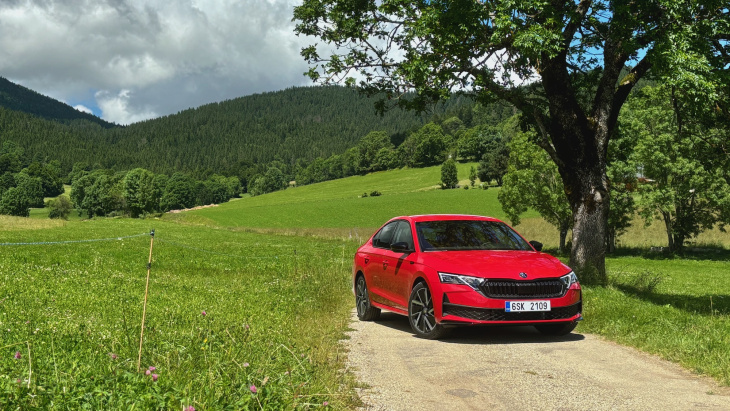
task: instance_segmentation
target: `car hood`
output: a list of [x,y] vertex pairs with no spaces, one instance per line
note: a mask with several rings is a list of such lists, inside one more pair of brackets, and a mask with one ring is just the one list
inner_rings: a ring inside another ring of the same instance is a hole
[[[572,270],[556,258],[545,253],[530,251],[449,251],[425,252],[421,254],[421,262],[437,271],[488,278],[497,278],[523,280],[558,277],[568,273]],[[521,277],[520,273],[527,274],[526,278]]]

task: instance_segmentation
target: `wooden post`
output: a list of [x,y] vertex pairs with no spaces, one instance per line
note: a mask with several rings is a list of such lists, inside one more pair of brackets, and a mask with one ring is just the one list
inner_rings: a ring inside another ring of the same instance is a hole
[[140,371],[141,361],[143,342],[143,338],[146,315],[146,310],[148,295],[149,283],[151,268],[152,253],[154,240],[155,230],[153,229],[150,233],[151,237],[150,250],[147,268],[147,272],[145,294],[144,298],[143,311],[141,326],[140,340],[138,362],[137,369],[138,373]]

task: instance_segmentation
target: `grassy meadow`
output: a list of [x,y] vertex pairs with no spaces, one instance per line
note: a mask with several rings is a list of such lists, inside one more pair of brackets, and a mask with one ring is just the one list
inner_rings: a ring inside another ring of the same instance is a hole
[[[387,219],[400,214],[463,213],[505,217],[497,200],[498,189],[436,190],[441,168],[433,168],[389,171],[289,189],[266,195],[239,199],[211,208],[147,219],[48,220],[46,210],[33,210],[31,219],[0,217],[0,409],[118,409],[186,409],[350,409],[358,404],[352,376],[343,370],[344,353],[338,343],[347,329],[353,302],[350,286],[351,257],[356,247]],[[620,250],[608,259],[610,286],[585,288],[585,319],[575,332],[588,332],[656,354],[730,385],[730,235],[715,230],[700,237],[686,256],[677,258],[649,252],[649,247],[665,245],[665,235],[657,223],[647,227],[639,220],[620,241]],[[517,229],[528,238],[544,242],[549,250],[557,248],[558,232],[535,213],[527,213]],[[156,229],[141,372],[136,371],[150,229]],[[459,175],[463,183],[472,164],[460,164]],[[57,244],[11,245],[6,243],[38,243],[65,242]],[[375,190],[383,193],[377,197],[361,197]],[[109,239],[104,241],[74,242],[92,239]]]
[[[196,409],[275,409],[335,407],[348,408],[355,402],[347,377],[342,375],[342,355],[337,343],[347,325],[351,303],[349,258],[357,244],[287,236],[265,235],[186,226],[154,220],[107,219],[62,224],[49,220],[3,218],[0,243],[45,242],[113,238],[107,241],[55,244],[0,246],[0,392],[0,409],[132,409],[181,409],[192,405]],[[141,373],[136,370],[151,228],[156,229]],[[28,222],[24,230],[16,226]],[[143,372],[155,366],[148,376]]]

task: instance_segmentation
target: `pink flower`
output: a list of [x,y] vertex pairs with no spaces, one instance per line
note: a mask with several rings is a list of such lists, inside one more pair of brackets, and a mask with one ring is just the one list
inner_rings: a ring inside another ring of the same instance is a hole
[[118,358],[117,354],[113,353],[109,353],[110,357],[114,360],[116,360]]
[[203,310],[201,314],[202,316],[206,316],[207,314],[205,310]]
[[324,407],[327,407],[329,405],[328,401],[324,401],[323,404]]
[[249,367],[250,364],[247,362],[246,361],[243,365],[243,367]]
[[21,357],[22,357],[20,352],[18,351],[17,350],[14,356],[15,359],[21,359]]
[[249,388],[252,393],[256,394],[257,392],[257,387],[255,385],[251,385]]
[[151,373],[151,371],[150,370],[146,370],[145,372],[146,373],[144,374],[149,376]]
[[187,411],[196,411],[194,407],[193,406],[189,406],[184,410]]
[[151,371],[155,371],[156,369],[156,367],[152,366],[150,366],[149,369]]
[[152,377],[153,381],[157,381],[158,377],[158,375],[156,374],[152,374]]
[[250,327],[248,324],[245,324],[244,327],[247,331]]

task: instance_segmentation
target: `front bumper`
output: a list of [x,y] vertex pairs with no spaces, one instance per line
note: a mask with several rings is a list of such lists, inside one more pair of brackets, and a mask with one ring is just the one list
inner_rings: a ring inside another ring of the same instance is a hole
[[[582,320],[582,293],[580,288],[572,288],[566,291],[563,296],[552,298],[514,298],[506,299],[488,298],[472,290],[465,291],[463,286],[456,289],[445,287],[439,310],[437,308],[437,314],[442,314],[436,318],[443,324],[489,324],[493,325],[504,324],[524,325],[531,324],[561,322],[573,322]],[[505,312],[505,301],[517,301],[519,300],[549,300],[551,305],[551,311],[523,312]]]

